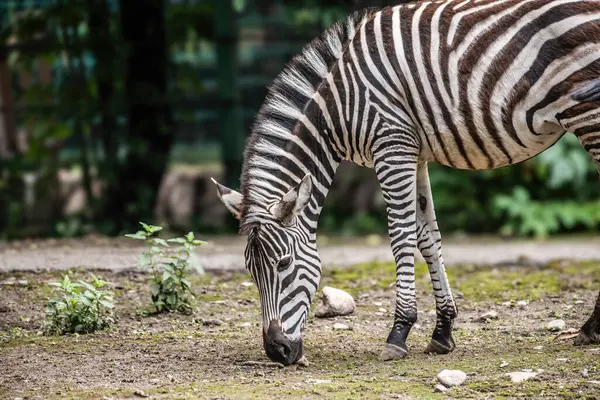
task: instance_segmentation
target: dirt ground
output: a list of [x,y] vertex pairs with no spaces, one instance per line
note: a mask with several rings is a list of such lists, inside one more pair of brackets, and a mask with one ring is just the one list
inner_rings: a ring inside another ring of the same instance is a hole
[[[137,241],[124,238],[108,238],[100,236],[90,236],[85,238],[67,239],[27,240],[6,243],[0,242],[0,272],[23,271],[42,271],[65,270],[75,268],[98,269],[116,271],[131,269],[137,265],[142,248]],[[494,264],[512,262],[518,259],[525,259],[532,262],[545,263],[558,258],[565,258],[582,261],[591,259],[600,260],[600,237],[573,235],[544,240],[504,240],[497,237],[472,237],[445,235],[443,249],[444,259],[447,265],[470,264]],[[325,267],[344,267],[355,264],[371,262],[392,262],[393,258],[388,237],[373,235],[365,237],[330,237],[318,235],[319,253]],[[246,240],[244,236],[226,236],[200,237],[208,243],[198,249],[198,260],[209,271],[236,270],[244,270],[244,261],[243,257]],[[416,252],[417,260],[423,261],[420,254]],[[167,238],[173,236],[166,233],[160,237]]]
[[[244,361],[267,361],[263,351],[257,290],[246,273],[233,271],[192,277],[197,302],[193,315],[147,315],[149,299],[147,275],[137,272],[102,271],[101,275],[112,283],[117,295],[118,325],[106,332],[81,336],[47,337],[38,333],[44,317],[44,305],[52,293],[47,283],[61,278],[61,272],[23,272],[0,273],[0,282],[12,277],[28,281],[26,286],[0,286],[0,398],[80,398],[84,399],[139,398],[196,398],[219,399],[257,398],[375,398],[394,399],[478,398],[597,398],[600,391],[600,346],[574,347],[571,340],[560,340],[545,326],[553,319],[562,318],[568,328],[579,328],[590,314],[600,283],[600,264],[593,262],[562,262],[539,265],[473,266],[465,265],[448,268],[459,309],[454,335],[457,345],[455,352],[444,357],[424,354],[435,321],[434,304],[426,266],[417,264],[419,319],[409,338],[410,354],[405,360],[382,362],[377,360],[392,322],[394,266],[386,263],[368,263],[342,269],[326,269],[321,283],[350,291],[357,303],[357,311],[352,316],[330,319],[310,318],[305,334],[305,353],[311,364],[307,367],[243,366]],[[435,393],[436,375],[443,369],[460,369],[469,375],[464,384],[444,393]],[[515,384],[504,374],[523,370],[539,373],[534,378]],[[498,319],[482,323],[478,317],[490,310],[498,311]],[[335,322],[347,324],[352,330],[333,330]],[[75,270],[74,277],[86,277],[87,271]],[[527,305],[516,305],[519,300],[527,300]]]

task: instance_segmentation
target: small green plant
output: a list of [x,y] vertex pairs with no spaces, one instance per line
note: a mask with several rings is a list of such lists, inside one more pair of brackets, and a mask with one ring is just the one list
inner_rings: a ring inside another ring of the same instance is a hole
[[113,291],[101,290],[106,286],[111,284],[92,274],[92,284],[82,281],[72,282],[67,273],[60,282],[52,282],[48,285],[52,286],[61,294],[57,297],[49,300],[46,306],[46,313],[47,319],[44,325],[44,331],[48,334],[90,333],[107,328],[115,322],[114,311],[115,304]]
[[[191,284],[187,277],[190,271],[195,248],[205,243],[195,238],[194,233],[190,232],[184,236],[167,240],[156,237],[163,227],[150,225],[140,222],[143,229],[134,234],[126,234],[128,238],[145,241],[149,249],[142,254],[141,267],[147,269],[151,272],[151,282],[152,304],[155,312],[174,311],[185,313],[191,313],[194,295],[191,289]],[[173,250],[170,249],[169,243],[174,243],[180,245]]]

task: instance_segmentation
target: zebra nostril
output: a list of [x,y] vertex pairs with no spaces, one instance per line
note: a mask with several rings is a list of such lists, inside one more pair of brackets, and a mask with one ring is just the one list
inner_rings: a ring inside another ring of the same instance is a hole
[[291,352],[291,350],[290,346],[286,344],[282,344],[282,353],[285,359],[288,359]]

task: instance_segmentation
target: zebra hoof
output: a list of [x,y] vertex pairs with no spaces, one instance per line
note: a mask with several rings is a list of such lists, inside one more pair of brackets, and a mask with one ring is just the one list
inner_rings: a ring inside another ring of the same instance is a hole
[[408,354],[408,350],[396,345],[390,343],[386,343],[385,347],[380,354],[379,359],[381,361],[389,361],[401,359],[405,358]]
[[454,350],[455,346],[453,340],[450,340],[448,345],[444,344],[435,339],[432,339],[425,351],[425,353],[432,354],[448,354],[452,352]]
[[596,334],[592,332],[588,334],[583,330],[581,330],[578,336],[574,339],[574,343],[572,343],[576,346],[583,346],[592,344],[596,344],[600,343],[600,333]]

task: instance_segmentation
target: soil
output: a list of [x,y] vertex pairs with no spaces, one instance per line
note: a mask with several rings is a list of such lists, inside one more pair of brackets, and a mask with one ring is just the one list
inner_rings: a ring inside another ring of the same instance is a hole
[[[311,316],[304,336],[306,356],[311,364],[306,367],[293,366],[284,368],[268,363],[263,351],[257,290],[245,272],[224,272],[190,277],[197,297],[193,315],[148,313],[150,294],[146,274],[132,271],[100,271],[116,292],[118,323],[108,331],[85,335],[45,336],[39,331],[44,319],[44,304],[53,294],[47,283],[60,279],[62,271],[0,273],[0,282],[13,277],[28,281],[26,286],[0,286],[0,398],[170,398],[337,398],[417,399],[426,398],[596,398],[600,390],[600,345],[574,347],[571,340],[562,340],[545,327],[552,319],[562,318],[568,328],[579,328],[589,316],[600,285],[600,265],[595,262],[572,262],[560,261],[541,265],[459,266],[447,268],[459,309],[454,335],[458,347],[451,355],[435,356],[424,353],[435,322],[434,303],[426,267],[420,263],[416,266],[419,319],[409,337],[410,355],[405,359],[392,362],[377,361],[392,322],[394,266],[386,263],[366,263],[342,269],[326,268],[321,284],[344,289],[353,295],[357,304],[357,312],[347,317],[317,319]],[[442,369],[460,369],[469,375],[465,383],[444,393],[435,393],[436,377]],[[538,372],[537,377],[515,384],[504,374],[524,370]],[[491,310],[498,311],[498,319],[482,323],[479,316]],[[72,279],[87,278],[87,271],[74,270]],[[332,330],[338,321],[352,328],[346,331]],[[526,305],[517,306],[519,300],[527,301]]]

